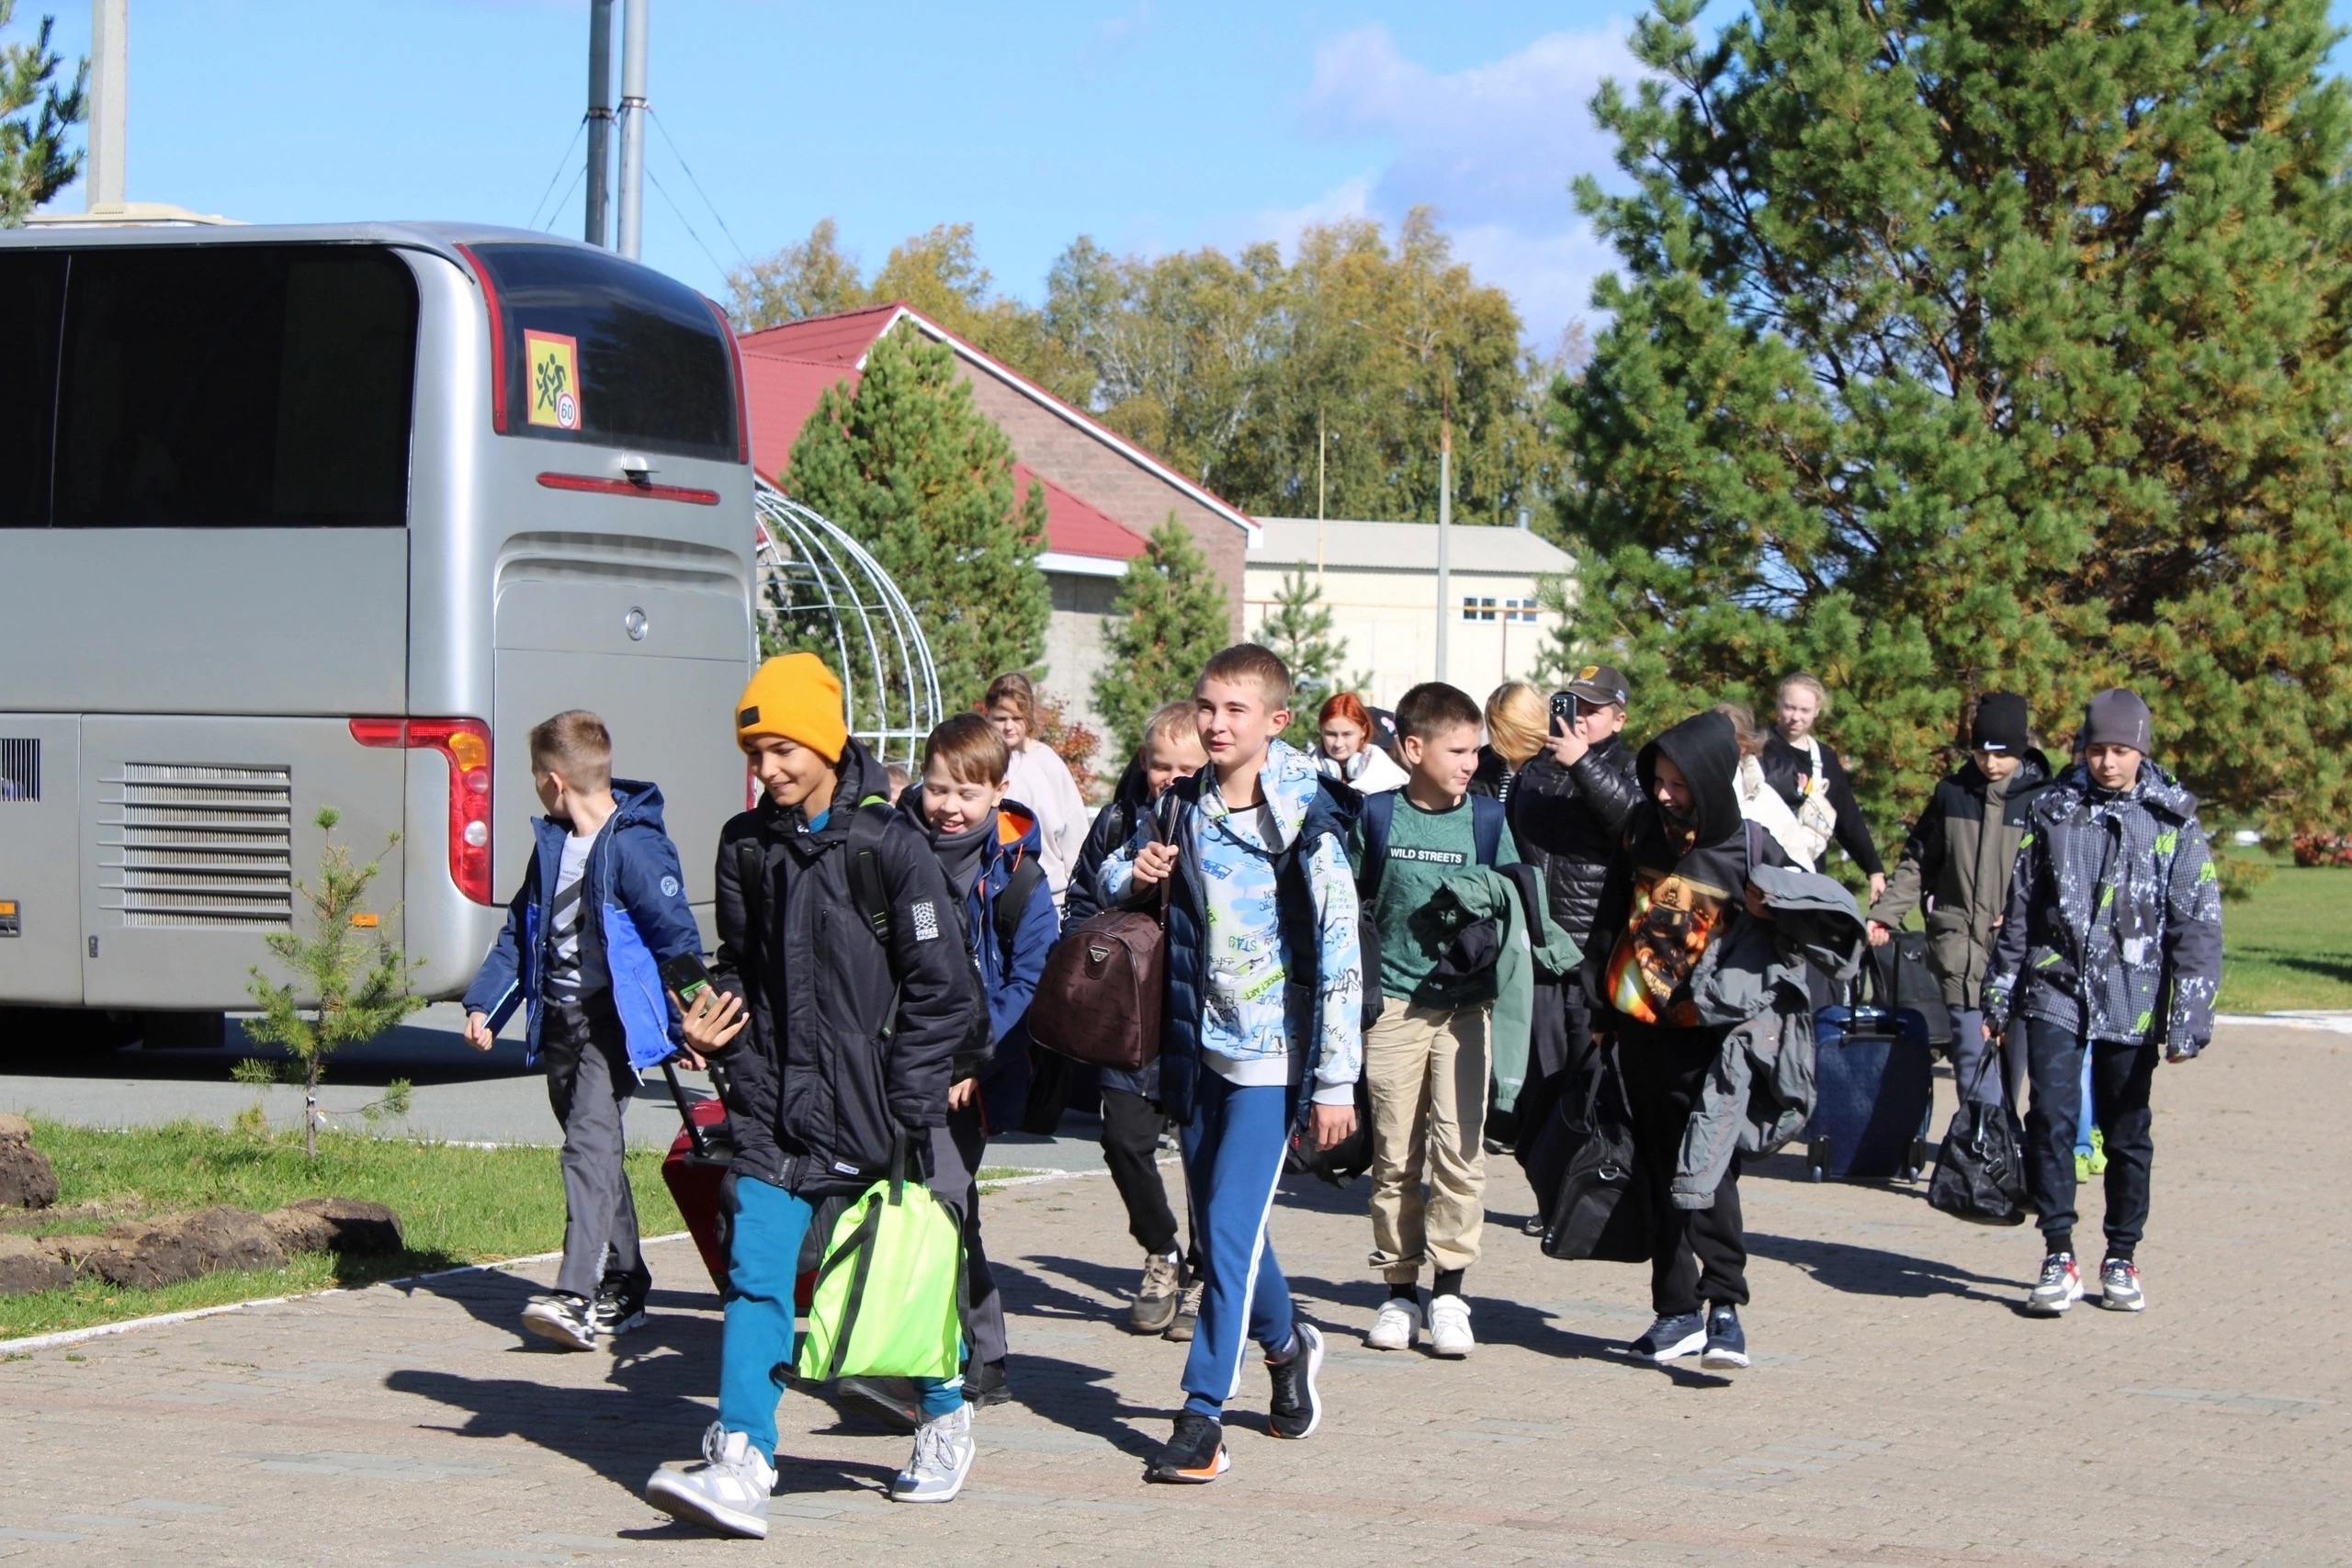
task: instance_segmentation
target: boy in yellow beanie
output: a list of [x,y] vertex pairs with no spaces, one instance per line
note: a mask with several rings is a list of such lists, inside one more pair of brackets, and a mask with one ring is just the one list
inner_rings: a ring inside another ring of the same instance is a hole
[[[718,1419],[705,1435],[703,1462],[657,1470],[645,1493],[655,1507],[723,1533],[764,1538],[783,1370],[794,1358],[794,1290],[800,1249],[819,1200],[862,1191],[888,1170],[901,1142],[921,1156],[946,1119],[951,1062],[978,1001],[947,883],[925,837],[888,802],[885,766],[845,731],[841,683],[814,654],[768,660],[738,702],[734,726],[763,797],[722,829],[717,868],[718,950],[710,986],[681,1010],[689,1047],[727,1065],[726,1097],[735,1153],[720,1201],[731,1223]],[[959,1379],[919,1381],[924,1423],[890,1496],[903,1502],[944,1503],[956,1497],[973,1460],[969,1409]]]

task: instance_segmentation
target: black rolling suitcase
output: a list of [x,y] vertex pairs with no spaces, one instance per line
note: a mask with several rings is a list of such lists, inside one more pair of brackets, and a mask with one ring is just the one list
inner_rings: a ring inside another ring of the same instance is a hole
[[1932,1060],[1928,1017],[1920,1009],[1894,1006],[1881,966],[1866,961],[1860,973],[1870,983],[1863,993],[1816,1011],[1816,1105],[1806,1134],[1808,1164],[1814,1179],[1917,1179],[1927,1165],[1931,1148]]

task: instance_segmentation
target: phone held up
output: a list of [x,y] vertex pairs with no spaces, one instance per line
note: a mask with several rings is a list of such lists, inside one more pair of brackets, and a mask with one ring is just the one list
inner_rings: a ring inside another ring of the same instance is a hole
[[1579,700],[1576,694],[1559,690],[1552,694],[1550,700],[1550,720],[1551,733],[1555,736],[1566,736],[1571,733],[1579,712]]
[[700,955],[690,953],[682,953],[662,963],[660,970],[664,985],[691,1010],[698,994],[710,987],[710,976]]

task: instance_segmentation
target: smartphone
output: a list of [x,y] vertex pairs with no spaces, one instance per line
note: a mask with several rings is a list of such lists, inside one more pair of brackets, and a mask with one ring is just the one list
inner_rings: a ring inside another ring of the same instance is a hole
[[691,1008],[697,994],[710,986],[710,976],[701,957],[694,953],[684,953],[663,961],[659,968],[665,986]]
[[1579,699],[1573,692],[1560,691],[1553,694],[1550,699],[1551,733],[1556,736],[1566,736],[1571,733],[1578,714]]

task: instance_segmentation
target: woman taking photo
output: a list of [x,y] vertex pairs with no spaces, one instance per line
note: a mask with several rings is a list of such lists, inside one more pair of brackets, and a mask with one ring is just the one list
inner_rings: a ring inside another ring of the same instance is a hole
[[1323,772],[1366,795],[1398,789],[1408,781],[1401,766],[1372,741],[1374,724],[1366,706],[1356,694],[1342,692],[1328,699],[1319,712],[1318,762]]

